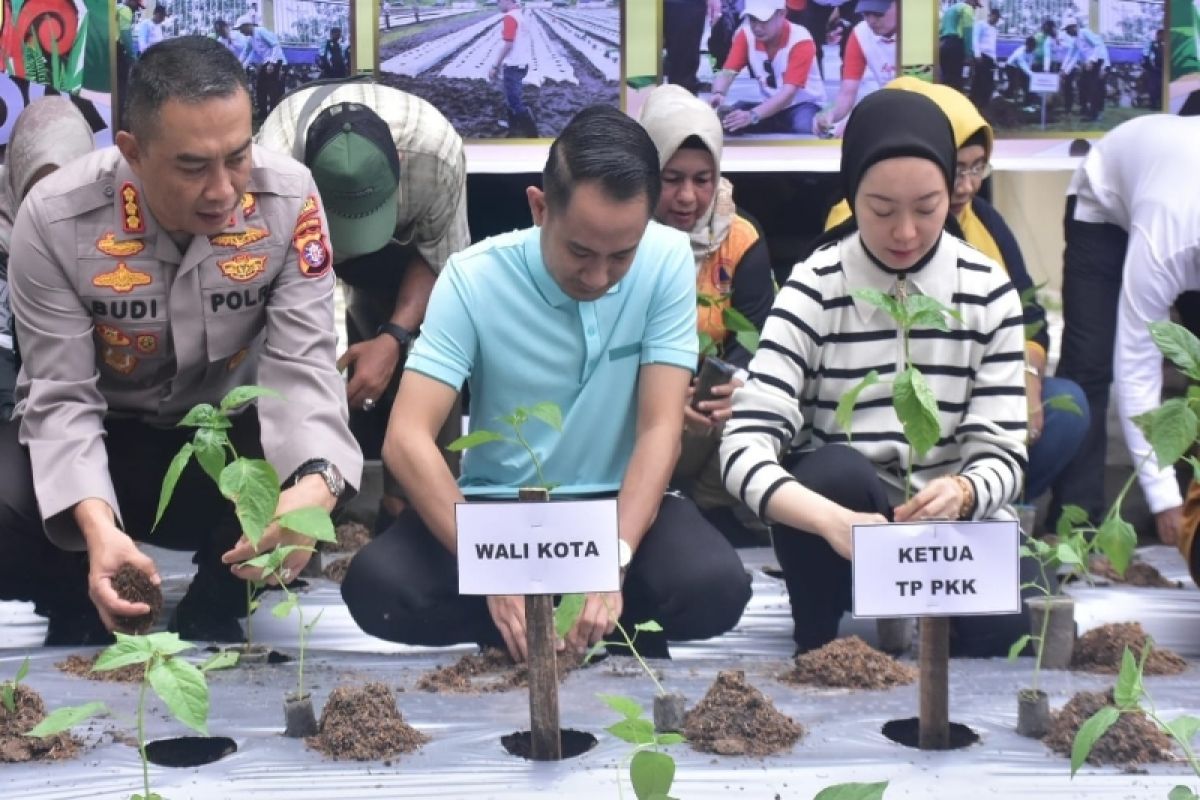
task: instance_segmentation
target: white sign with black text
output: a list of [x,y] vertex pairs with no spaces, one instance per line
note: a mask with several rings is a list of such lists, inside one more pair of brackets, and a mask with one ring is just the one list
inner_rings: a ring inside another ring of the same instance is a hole
[[1020,611],[1019,524],[1016,520],[960,521],[854,525],[853,530],[853,616],[862,618],[1013,613]]
[[1060,75],[1057,73],[1039,73],[1035,72],[1029,77],[1030,92],[1042,94],[1057,94],[1060,88]]
[[531,595],[618,591],[620,587],[617,541],[618,537],[617,504],[615,497],[595,500],[540,502],[481,502],[456,504],[456,514],[460,594],[470,595],[514,594]]

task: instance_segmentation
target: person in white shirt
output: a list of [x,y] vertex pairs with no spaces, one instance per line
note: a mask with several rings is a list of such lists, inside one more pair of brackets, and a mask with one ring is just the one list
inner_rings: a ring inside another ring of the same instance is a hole
[[532,45],[528,27],[532,20],[523,13],[518,0],[499,0],[499,8],[503,14],[500,32],[502,44],[498,57],[489,70],[489,80],[495,80],[498,75],[502,78],[505,99],[508,109],[509,138],[537,138],[538,134],[535,118],[525,103],[522,95],[524,79],[528,73],[532,57]]
[[1062,356],[1056,375],[1074,379],[1084,390],[1092,411],[1089,431],[1074,459],[1055,484],[1051,514],[1064,503],[1082,506],[1098,524],[1107,506],[1104,493],[1105,427],[1110,388],[1114,374],[1120,376],[1116,393],[1123,431],[1161,541],[1176,544],[1181,526],[1181,494],[1171,465],[1159,465],[1133,418],[1160,405],[1162,386],[1162,356],[1150,336],[1149,323],[1168,319],[1179,294],[1200,288],[1200,196],[1189,190],[1185,176],[1200,175],[1200,119],[1158,114],[1137,118],[1117,126],[1094,145],[1069,184],[1065,218],[1066,238],[1063,275],[1064,326]]
[[820,137],[832,136],[836,125],[848,115],[857,101],[864,79],[870,80],[863,95],[889,84],[896,76],[896,61],[897,5],[894,0],[859,0],[855,7],[855,12],[863,15],[863,20],[853,27],[844,54],[839,92],[831,108],[818,114],[814,120],[814,133]]
[[969,96],[973,104],[982,112],[990,104],[995,88],[995,73],[997,54],[998,25],[1002,15],[998,8],[992,7],[988,13],[986,22],[978,22],[973,28],[973,52],[975,57]]
[[1033,72],[1033,66],[1037,42],[1035,38],[1031,36],[1026,38],[1024,46],[1014,50],[1005,63],[1005,70],[1008,81],[1006,96],[1023,104],[1028,102],[1030,85]]
[[277,37],[274,33],[259,25],[251,14],[244,14],[236,20],[235,27],[246,40],[240,58],[244,67],[254,65],[258,68],[255,86],[255,101],[257,116],[263,121],[282,98],[284,91],[283,67],[288,63]]
[[134,27],[134,37],[137,57],[139,57],[151,46],[165,39],[163,24],[167,16],[166,8],[161,5],[156,5],[150,19],[141,19]]

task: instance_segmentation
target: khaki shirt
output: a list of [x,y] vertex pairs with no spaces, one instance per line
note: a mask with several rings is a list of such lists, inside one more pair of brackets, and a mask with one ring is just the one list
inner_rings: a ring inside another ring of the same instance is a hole
[[348,428],[344,384],[336,370],[332,260],[323,211],[308,169],[291,160],[254,147],[248,189],[223,234],[194,237],[183,254],[144,206],[141,185],[115,146],[94,153],[41,181],[22,204],[13,231],[10,275],[13,307],[24,360],[17,387],[19,439],[29,450],[36,495],[49,537],[59,546],[78,549],[84,544],[69,509],[86,498],[102,498],[120,516],[103,443],[105,415],[139,419],[151,426],[172,427],[197,402],[217,403],[232,387],[256,383],[277,390],[286,399],[264,398],[257,402],[263,452],[281,476],[289,476],[308,459],[325,458],[337,466],[350,485],[359,485],[363,457]]
[[[440,273],[450,255],[470,246],[466,194],[466,165],[461,138],[442,114],[427,101],[393,88],[366,82],[350,82],[336,88],[315,105],[305,124],[310,125],[320,111],[337,103],[352,102],[368,106],[388,124],[400,159],[399,203],[395,238],[402,244],[414,244],[436,274]],[[276,152],[293,156],[298,119],[312,93],[326,87],[311,87],[292,93],[275,108],[261,126],[255,142]]]

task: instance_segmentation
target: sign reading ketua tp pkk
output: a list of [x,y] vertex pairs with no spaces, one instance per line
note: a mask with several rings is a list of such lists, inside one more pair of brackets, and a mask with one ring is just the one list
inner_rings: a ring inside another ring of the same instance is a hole
[[477,595],[505,594],[528,595],[617,591],[620,587],[617,541],[618,527],[616,498],[580,501],[459,503],[456,508],[459,579],[460,594]]
[[853,614],[857,617],[938,616],[1019,612],[1020,608],[1019,527],[1017,521],[970,521],[854,525],[853,530]]

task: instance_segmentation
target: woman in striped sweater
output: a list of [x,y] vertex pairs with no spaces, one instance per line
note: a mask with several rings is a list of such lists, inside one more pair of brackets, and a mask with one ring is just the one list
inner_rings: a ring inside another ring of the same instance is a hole
[[[1026,463],[1026,422],[1022,312],[1019,298],[1002,267],[946,231],[957,151],[949,121],[933,101],[916,93],[887,89],[869,95],[852,113],[843,142],[841,170],[845,196],[851,199],[852,217],[823,236],[812,255],[797,266],[776,299],[745,386],[734,394],[734,412],[720,447],[725,486],[773,527],[774,544],[789,590],[798,651],[816,648],[836,638],[840,617],[850,604],[851,527],[857,523],[996,517],[1019,495]],[[836,403],[872,369],[886,381],[903,368],[902,340],[894,322],[881,310],[852,295],[858,289],[874,289],[896,296],[924,293],[959,312],[948,332],[919,328],[911,334],[911,360],[927,378],[938,401],[941,435],[936,445],[911,465],[913,496],[904,502],[904,483],[911,452],[892,406],[890,382],[869,387],[857,399],[849,432],[835,421]],[[964,655],[1002,654],[1027,628],[1021,614],[956,619],[952,627],[952,651]]]

